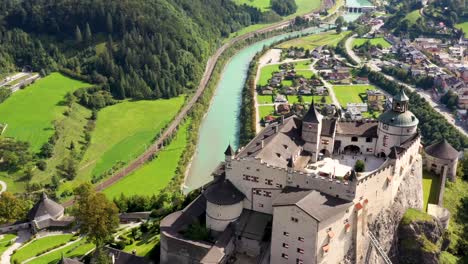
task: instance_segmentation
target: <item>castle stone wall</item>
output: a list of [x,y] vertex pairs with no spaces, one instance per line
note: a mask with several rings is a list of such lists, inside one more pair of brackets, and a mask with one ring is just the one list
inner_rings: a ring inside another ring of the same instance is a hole
[[243,205],[242,201],[233,205],[219,205],[211,203],[212,202],[207,201],[206,214],[206,226],[210,229],[218,232],[222,232],[227,227],[229,223],[234,221],[238,219],[241,214],[243,209]]

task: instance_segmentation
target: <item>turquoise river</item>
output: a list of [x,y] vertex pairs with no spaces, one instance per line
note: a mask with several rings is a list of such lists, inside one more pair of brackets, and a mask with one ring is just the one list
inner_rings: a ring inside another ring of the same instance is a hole
[[291,37],[295,37],[305,34],[317,33],[324,30],[323,28],[312,28],[301,31],[288,33],[255,43],[243,49],[239,52],[226,64],[207,113],[201,125],[199,133],[198,145],[186,178],[185,185],[185,191],[199,187],[211,180],[211,174],[216,167],[224,158],[224,152],[229,143],[234,149],[238,148],[239,140],[238,138],[240,125],[239,114],[241,106],[241,99],[242,91],[247,75],[248,66],[255,54],[261,51],[264,46],[268,46],[275,42]]

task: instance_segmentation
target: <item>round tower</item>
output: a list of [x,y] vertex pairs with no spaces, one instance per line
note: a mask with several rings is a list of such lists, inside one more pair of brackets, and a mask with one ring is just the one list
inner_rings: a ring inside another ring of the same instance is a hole
[[392,104],[392,108],[386,111],[386,112],[379,116],[378,135],[378,139],[375,151],[375,155],[385,157],[389,155],[393,146],[400,146],[417,133],[417,126],[419,122],[412,112],[408,110],[409,106],[409,99],[402,88],[393,98]]
[[224,231],[228,224],[237,220],[242,213],[243,207],[244,194],[237,189],[231,182],[223,177],[217,182],[209,186],[204,193],[204,195],[207,201],[206,210],[206,227],[216,233]]

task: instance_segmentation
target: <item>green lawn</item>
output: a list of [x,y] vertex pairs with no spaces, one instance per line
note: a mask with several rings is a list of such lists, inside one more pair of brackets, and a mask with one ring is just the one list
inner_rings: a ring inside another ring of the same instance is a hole
[[18,261],[20,263],[23,261],[35,256],[39,253],[52,248],[61,244],[66,243],[72,238],[73,234],[66,234],[64,235],[57,235],[40,238],[35,240],[29,244],[20,248],[16,252],[12,257],[12,262]]
[[285,87],[292,87],[293,85],[293,81],[291,80],[284,80],[280,83]]
[[274,99],[273,100],[274,96],[272,95],[257,95],[257,98],[258,104],[268,104],[273,103]]
[[317,47],[327,45],[332,46],[336,46],[339,41],[348,33],[347,31],[339,34],[333,31],[324,33],[317,34],[313,34],[305,37],[293,39],[282,43],[276,46],[279,48],[286,49],[290,47],[303,47],[301,48],[312,50]]
[[4,181],[7,185],[7,190],[10,192],[15,193],[19,193],[24,192],[26,186],[26,182],[24,181],[19,181],[19,179],[23,176],[19,175],[10,175],[5,172],[0,172],[0,180]]
[[153,195],[166,186],[174,176],[176,170],[182,153],[186,147],[189,130],[190,120],[187,120],[180,128],[172,142],[160,152],[156,158],[143,166],[133,173],[127,176],[104,191],[107,197],[111,199],[123,193],[128,196],[137,193],[140,195]]
[[9,124],[4,136],[14,137],[20,140],[27,141],[30,143],[33,151],[38,151],[40,148],[54,132],[53,121],[63,116],[63,112],[67,107],[59,105],[67,91],[71,92],[81,87],[89,86],[89,84],[68,78],[58,73],[54,73],[46,77],[37,81],[25,89],[15,93],[0,105],[0,122]]
[[76,151],[80,151],[84,146],[84,137],[85,127],[88,121],[87,119],[91,117],[91,110],[75,103],[71,107],[68,116],[64,116],[56,121],[59,138],[56,142],[53,155],[51,158],[46,160],[47,164],[47,169],[44,171],[36,170],[32,182],[38,182],[46,184],[50,182],[51,177],[56,172],[56,168],[63,160],[63,158],[69,156],[71,152],[69,148],[72,141],[74,143]]
[[260,119],[261,119],[269,115],[274,115],[275,110],[274,107],[275,106],[259,106],[259,110],[258,108]]
[[141,256],[148,256],[151,250],[158,244],[160,240],[160,236],[159,235],[149,234],[145,234],[142,240],[138,241],[136,241],[132,244],[125,247],[123,251],[130,253],[134,250],[136,251],[136,255]]
[[279,70],[279,65],[281,64],[277,64],[273,65],[267,65],[261,68],[260,73],[259,82],[258,80],[258,85],[264,86],[268,84],[268,82],[271,78],[274,72],[278,72]]
[[310,70],[311,62],[310,60],[303,60],[305,61],[301,61],[293,63],[295,66],[295,68],[296,72],[298,70]]
[[118,163],[127,163],[143,152],[152,142],[154,138],[158,136],[159,132],[173,119],[185,101],[185,96],[169,99],[170,100],[139,101],[133,102],[127,101],[107,107],[99,111],[95,129],[92,134],[91,144],[87,150],[82,161],[79,166],[79,170],[77,178],[72,182],[68,182],[61,185],[61,189],[70,189],[77,184],[91,179],[93,175],[100,175],[108,171]]
[[438,204],[438,197],[440,185],[440,176],[434,174],[428,171],[424,170],[423,173],[423,186],[424,210],[426,213],[428,203],[434,204]]
[[43,255],[27,263],[30,264],[44,264],[57,263],[62,256],[69,258],[79,258],[83,256],[94,248],[94,245],[87,242],[83,239],[79,241],[59,250]]
[[[443,206],[449,210],[451,214],[448,229],[450,231],[451,235],[450,239],[451,241],[449,249],[455,249],[460,240],[467,238],[462,236],[464,235],[463,229],[468,227],[468,225],[460,214],[463,214],[462,209],[462,199],[468,199],[468,181],[462,180],[459,174],[457,181],[453,183],[449,181],[446,182],[446,186],[444,194],[444,202]],[[466,218],[466,212],[465,215]]]
[[365,38],[358,38],[354,39],[353,44],[354,47],[359,46],[360,46],[365,43],[365,42],[370,41],[371,45],[378,45],[378,44],[382,45],[383,48],[386,48],[391,47],[391,44],[382,37],[380,37],[378,38],[369,39]]
[[458,29],[462,29],[465,35],[465,38],[468,38],[468,21],[464,22],[459,24],[457,24],[454,26]]
[[12,243],[12,241],[13,243],[17,236],[16,234],[4,234],[2,238],[0,240],[0,256],[5,252],[8,247],[11,246]]
[[[308,104],[312,102],[312,97],[314,98],[314,102],[317,103],[321,103],[322,97],[323,96],[302,96],[303,102]],[[299,96],[293,95],[288,95],[287,98],[289,103],[292,104],[299,102]],[[328,104],[330,104],[332,101],[330,96],[325,96],[326,102]]]
[[417,20],[417,19],[421,17],[419,10],[418,8],[417,10],[415,10],[411,12],[406,15],[405,19],[408,20],[409,24],[412,25],[410,24],[415,24]]
[[371,85],[337,85],[332,87],[338,100],[342,108],[346,108],[348,102],[349,103],[361,103],[365,102],[367,96],[366,91],[369,89],[376,89],[376,87]]

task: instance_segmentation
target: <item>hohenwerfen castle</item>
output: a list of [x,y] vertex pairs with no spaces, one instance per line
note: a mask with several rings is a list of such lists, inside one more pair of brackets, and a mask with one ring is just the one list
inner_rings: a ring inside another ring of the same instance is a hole
[[[324,118],[313,105],[302,119],[295,116],[283,119],[266,127],[247,145],[236,152],[229,146],[225,153],[225,160],[213,174],[215,179],[205,187],[202,194],[183,210],[174,213],[161,220],[161,263],[289,263],[293,264],[312,263],[340,263],[348,253],[352,252],[356,259],[355,263],[360,263],[365,250],[363,241],[368,237],[367,223],[383,210],[392,204],[403,179],[410,176],[415,170],[421,171],[420,138],[418,131],[418,119],[408,109],[409,99],[402,91],[393,98],[392,106],[375,121],[345,121],[338,118]],[[431,146],[434,157],[429,165],[432,169],[449,177],[454,177],[456,162],[452,148],[445,142]],[[355,166],[358,159],[360,166]]]

